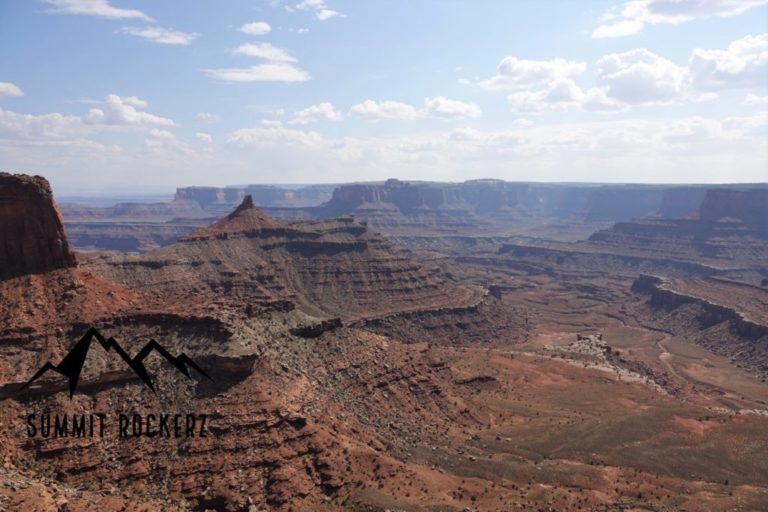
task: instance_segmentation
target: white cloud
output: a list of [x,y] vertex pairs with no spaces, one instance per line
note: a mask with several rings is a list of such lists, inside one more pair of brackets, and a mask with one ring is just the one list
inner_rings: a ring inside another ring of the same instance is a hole
[[258,21],[242,25],[238,30],[238,31],[246,34],[259,36],[268,34],[271,30],[271,27],[268,22]]
[[768,33],[758,36],[748,36],[733,42],[724,50],[694,49],[686,66],[680,66],[643,48],[604,56],[597,63],[597,79],[609,96],[623,102],[631,104],[661,104],[685,101],[703,101],[715,98],[714,91],[737,88],[768,87]]
[[213,138],[209,134],[202,132],[197,132],[195,135],[196,139],[200,141],[207,144],[211,144],[213,142]]
[[291,27],[290,32],[298,34],[305,34],[309,32],[310,30],[307,28],[300,28],[296,29],[292,28]]
[[713,50],[695,49],[690,57],[688,65],[693,86],[701,90],[714,90],[737,87],[768,87],[768,33],[757,36],[747,36],[733,42],[724,50]]
[[55,141],[72,140],[82,137],[85,133],[81,118],[76,116],[53,113],[39,115],[23,114],[0,109],[0,139],[24,140],[29,141]]
[[768,106],[768,95],[764,96],[754,95],[756,94],[748,94],[745,98],[742,103],[744,105],[755,106],[753,105],[762,106]]
[[586,64],[582,62],[569,61],[561,58],[545,61],[540,61],[523,59],[513,56],[506,56],[497,67],[497,74],[490,78],[477,83],[482,87],[489,90],[506,90],[530,86],[540,83],[545,83],[557,78],[577,76],[582,74],[586,69]]
[[622,20],[605,25],[601,25],[593,32],[592,37],[596,39],[621,37],[633,35],[641,32],[644,26],[643,22],[636,20]]
[[147,102],[134,96],[126,97],[121,97],[114,94],[110,94],[106,96],[101,108],[94,108],[90,110],[83,120],[86,124],[116,125],[114,126],[173,126],[175,123],[170,119],[165,118],[139,110],[147,107]]
[[171,160],[184,159],[195,156],[198,154],[194,147],[189,143],[180,139],[173,133],[163,129],[152,128],[148,133],[144,142],[144,146],[150,155],[160,155]]
[[765,5],[765,0],[631,0],[624,3],[620,10],[616,6],[601,17],[600,24],[592,34],[592,38],[604,38],[628,36],[641,32],[647,24],[678,24],[691,21],[699,18],[720,17],[728,17],[741,14],[754,7]]
[[121,33],[127,34],[160,44],[179,45],[188,45],[200,35],[196,33],[187,33],[164,28],[157,26],[148,26],[146,27],[125,27],[120,30]]
[[395,101],[385,101],[377,102],[369,99],[350,108],[350,115],[367,121],[392,120],[410,120],[415,119],[420,116],[420,112],[412,106],[407,104]]
[[0,82],[0,96],[15,96],[13,97],[23,96],[23,91],[16,85],[10,82]]
[[600,59],[597,64],[597,71],[598,81],[604,85],[605,89],[610,96],[620,101],[628,103],[645,103],[649,104],[668,103],[684,99],[688,93],[688,82],[687,69],[676,64],[643,48],[621,53],[610,54]]
[[133,9],[127,9],[112,7],[107,0],[45,0],[46,3],[54,6],[46,11],[48,13],[86,15],[99,17],[109,19],[138,19],[146,21],[152,21],[151,18],[141,11]]
[[210,76],[223,81],[232,82],[263,82],[267,81],[286,82],[302,82],[310,79],[309,73],[289,63],[267,63],[244,68],[203,69],[203,71]]
[[481,108],[475,104],[464,102],[443,97],[438,95],[437,97],[425,99],[425,112],[430,115],[447,118],[477,118],[481,116]]
[[306,108],[299,111],[295,112],[293,120],[291,120],[290,124],[308,124],[314,122],[323,120],[334,121],[338,121],[342,119],[342,115],[340,111],[336,110],[331,102],[322,102],[320,103]]
[[315,16],[318,20],[323,21],[336,17],[343,17],[344,15],[336,11],[329,8],[324,0],[304,0],[293,7],[298,10],[314,11]]
[[226,142],[230,145],[239,148],[270,147],[278,146],[291,147],[317,148],[321,146],[323,139],[317,132],[296,130],[277,126],[273,127],[268,127],[246,128],[235,130],[230,136]]
[[354,117],[368,121],[395,120],[413,120],[428,117],[447,119],[458,119],[479,118],[482,113],[480,107],[475,104],[447,98],[442,96],[424,98],[424,109],[419,109],[411,105],[396,101],[381,101],[367,100],[351,107],[349,114]]
[[513,93],[506,98],[515,111],[567,110],[608,111],[620,111],[629,108],[626,104],[608,96],[605,90],[601,88],[594,88],[584,91],[572,80],[567,78],[559,78],[549,83],[546,89]]
[[219,121],[220,117],[216,114],[208,112],[200,112],[194,117],[198,122],[207,123],[211,123]]
[[249,43],[240,46],[233,50],[233,55],[243,55],[260,58],[274,62],[298,62],[286,49],[276,47],[268,43],[259,43],[255,44]]
[[71,144],[85,147],[99,144],[84,138],[92,133],[139,128],[150,129],[159,126],[175,126],[172,120],[138,110],[147,107],[147,102],[134,96],[122,97],[110,93],[100,104],[100,108],[93,108],[85,116],[67,115],[56,113],[36,115],[0,110],[0,139],[9,139],[44,144]]
[[203,69],[205,73],[217,79],[230,82],[264,82],[268,81],[287,82],[297,82],[308,81],[311,77],[308,73],[294,64],[298,61],[286,50],[267,43],[248,44],[239,45],[231,52],[235,55],[245,55],[265,59],[266,63],[243,68]]

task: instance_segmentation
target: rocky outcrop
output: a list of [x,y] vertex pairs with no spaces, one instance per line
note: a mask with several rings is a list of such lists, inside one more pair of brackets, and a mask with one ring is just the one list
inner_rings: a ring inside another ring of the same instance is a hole
[[278,301],[290,301],[307,313],[321,318],[339,316],[350,319],[410,310],[448,306],[462,303],[474,294],[472,290],[450,284],[438,269],[425,267],[411,252],[396,246],[361,223],[348,217],[316,222],[283,222],[268,218],[247,195],[241,205],[229,215],[211,226],[192,233],[173,245],[141,256],[112,255],[96,258],[88,263],[89,268],[109,279],[130,283],[137,290],[165,289],[170,293],[186,295],[225,296],[227,301],[257,307]]
[[[293,189],[264,185],[249,185],[222,188],[208,187],[179,188],[174,201],[162,204],[127,204],[101,209],[67,206],[65,217],[68,226],[85,232],[84,240],[106,249],[120,249],[131,244],[118,235],[112,242],[105,232],[114,225],[116,231],[138,222],[145,239],[152,239],[159,245],[169,244],[169,238],[161,234],[152,237],[154,231],[168,232],[163,223],[149,224],[145,220],[177,221],[182,218],[189,222],[208,217],[224,215],[250,195],[254,204],[275,220],[318,220],[350,215],[390,237],[478,236],[545,235],[554,239],[575,240],[590,235],[598,224],[648,218],[677,219],[693,217],[707,192],[705,185],[618,185],[507,182],[493,179],[472,180],[461,183],[413,182],[391,179],[381,183],[356,183],[337,186],[313,185]],[[725,192],[746,192],[747,186],[724,186]],[[146,251],[154,242],[135,242],[134,246]],[[95,226],[85,223],[98,217],[108,223]],[[552,231],[535,230],[543,224],[550,226]],[[574,227],[583,229],[581,236]]]
[[43,177],[0,173],[0,278],[16,275],[44,272],[57,269],[76,266],[76,260],[68,245],[59,213],[55,205],[49,183]]
[[751,369],[762,376],[768,375],[768,325],[759,320],[747,316],[739,307],[728,302],[730,298],[728,290],[723,290],[722,303],[717,303],[709,298],[682,291],[683,287],[668,279],[650,275],[642,275],[632,283],[632,292],[648,296],[646,308],[640,311],[660,326],[676,335],[689,337],[713,352],[730,357],[739,364]]

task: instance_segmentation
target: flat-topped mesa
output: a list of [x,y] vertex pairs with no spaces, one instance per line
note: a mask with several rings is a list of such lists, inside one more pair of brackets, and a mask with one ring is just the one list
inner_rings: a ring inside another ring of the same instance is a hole
[[53,195],[48,181],[44,177],[20,174],[0,173],[0,278],[36,273],[76,266],[76,260],[68,244],[59,212],[54,204]]
[[210,226],[203,228],[183,237],[180,241],[184,242],[244,236],[256,236],[265,232],[285,229],[286,225],[279,221],[273,220],[261,210],[255,206],[251,195],[246,195],[240,205],[230,214]]
[[768,188],[757,188],[746,190],[719,189],[708,189],[699,209],[699,218],[704,221],[711,222],[720,222],[730,220],[739,220],[750,227],[763,234],[768,236]]

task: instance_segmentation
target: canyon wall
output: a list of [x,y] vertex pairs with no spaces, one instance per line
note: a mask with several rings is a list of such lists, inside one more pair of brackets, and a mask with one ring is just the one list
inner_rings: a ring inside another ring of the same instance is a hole
[[76,266],[76,260],[68,245],[59,213],[54,204],[50,184],[42,177],[0,173],[0,278],[22,274],[37,273],[55,269]]

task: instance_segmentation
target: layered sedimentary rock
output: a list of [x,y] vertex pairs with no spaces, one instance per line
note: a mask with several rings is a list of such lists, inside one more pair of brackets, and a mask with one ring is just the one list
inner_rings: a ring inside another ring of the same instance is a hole
[[69,221],[105,220],[121,218],[143,220],[178,218],[190,218],[211,217],[210,213],[204,211],[197,202],[186,200],[175,200],[170,202],[148,203],[120,203],[107,207],[101,207],[85,206],[77,204],[66,204],[61,206],[62,215]]
[[208,224],[210,220],[202,219],[178,219],[165,222],[149,222],[142,220],[110,222],[96,221],[81,221],[65,222],[65,229],[69,242],[79,251],[96,251],[143,252],[172,244],[184,236]]
[[478,291],[450,284],[438,269],[427,268],[408,251],[396,246],[349,217],[323,221],[288,223],[271,219],[255,206],[247,195],[242,204],[231,214],[209,227],[193,232],[171,246],[139,256],[113,256],[94,258],[87,266],[110,279],[128,283],[140,290],[166,286],[175,293],[184,295],[226,293],[229,300],[254,305],[284,301],[296,304],[311,314],[356,317],[403,310],[459,304],[473,300]]
[[76,260],[69,248],[59,213],[53,202],[53,197],[48,181],[41,177],[0,173],[0,278],[15,275],[44,272],[50,270],[75,266]]
[[[374,229],[411,247],[418,247],[426,238],[445,235],[490,236],[534,236],[566,241],[581,239],[613,222],[652,217],[671,219],[689,218],[696,215],[707,190],[705,186],[624,185],[521,183],[490,179],[471,180],[461,183],[413,182],[390,179],[383,183],[356,183],[337,186],[313,185],[291,189],[272,186],[210,187],[178,188],[174,202],[162,204],[125,204],[107,208],[90,208],[68,205],[64,211],[67,229],[71,231],[75,247],[125,250],[131,246],[141,250],[172,243],[167,224],[176,224],[175,231],[209,224],[212,217],[220,217],[232,210],[247,195],[272,218],[287,220],[318,220],[347,215],[366,222]],[[725,192],[742,193],[751,186],[724,187]],[[135,237],[127,228],[135,225]],[[110,240],[110,230],[114,226],[114,240]],[[132,243],[127,239],[133,236],[137,240]]]
[[333,185],[314,185],[292,188],[288,188],[266,185],[247,185],[240,187],[190,187],[178,188],[176,192],[176,200],[193,201],[199,204],[202,208],[215,210],[223,208],[227,209],[237,205],[246,195],[250,195],[258,206],[309,206],[318,205],[328,200],[333,189]]
[[677,335],[690,335],[693,330],[697,342],[715,353],[729,357],[740,365],[748,368],[764,378],[768,375],[768,312],[764,309],[768,301],[768,292],[755,286],[716,278],[671,279],[642,274],[632,285],[632,292],[648,296],[647,303],[639,311],[643,318]]
[[[691,315],[643,316],[649,298],[622,275],[605,278],[612,268],[559,269],[556,255],[544,264],[527,262],[533,255],[493,254],[494,237],[474,246],[458,236],[455,250],[477,251],[497,264],[405,251],[352,218],[288,223],[271,217],[244,198],[240,206],[217,222],[187,235],[176,244],[141,255],[83,255],[80,266],[0,280],[0,464],[0,510],[279,510],[283,511],[482,510],[695,510],[766,509],[768,474],[764,385],[708,352],[703,360],[691,349],[661,353],[662,325],[698,325]],[[188,379],[154,352],[145,359],[156,395],[113,352],[94,345],[87,357],[78,391],[69,399],[66,378],[51,371],[22,392],[18,388],[46,362],[57,363],[93,324],[133,356],[153,338],[174,355],[185,354],[207,372],[211,381],[192,369]],[[116,414],[206,414],[208,435],[117,438]],[[102,437],[29,437],[25,419],[29,413],[88,414],[109,413],[112,430]],[[723,285],[747,323],[763,313],[755,289],[726,281],[675,280],[675,291],[716,303]],[[675,394],[687,380],[696,388],[681,401]],[[715,326],[726,344],[731,317]],[[580,336],[600,329],[606,336]],[[719,309],[703,313],[713,320]]]
[[699,217],[702,221],[717,222],[738,220],[749,227],[768,237],[768,189],[739,190],[719,189],[708,190],[699,210]]
[[666,217],[681,217],[694,213],[704,196],[704,187],[688,187],[647,185],[588,185],[515,183],[498,180],[474,180],[456,184],[438,183],[402,182],[398,180],[390,180],[383,184],[342,185],[335,190],[330,201],[323,206],[327,213],[348,213],[357,209],[373,209],[378,204],[389,204],[403,214],[427,210],[454,209],[481,215],[492,215],[507,212],[562,218],[575,217],[590,221],[619,221],[659,214]]

